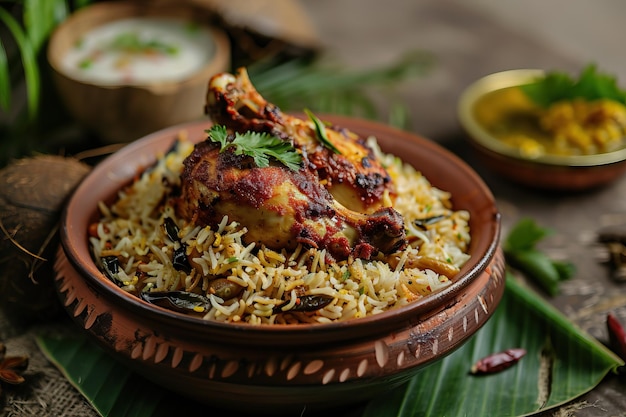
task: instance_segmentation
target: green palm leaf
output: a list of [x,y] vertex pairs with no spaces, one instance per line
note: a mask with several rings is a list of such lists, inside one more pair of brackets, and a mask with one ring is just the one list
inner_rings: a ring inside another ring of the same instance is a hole
[[5,47],[0,39],[0,109],[1,109],[7,112],[10,106],[11,92],[10,74],[8,66],[8,62]]
[[[488,323],[465,345],[443,360],[425,369],[403,386],[371,402],[364,411],[363,417],[479,416],[484,417],[499,417],[528,415],[540,409],[547,409],[569,401],[594,388],[609,373],[624,363],[597,341],[584,333],[553,308],[512,278],[507,278],[507,289],[500,305]],[[180,397],[152,384],[130,371],[78,333],[76,328],[76,337],[38,336],[38,343],[42,351],[68,378],[103,416],[129,417],[168,416],[175,410],[179,415],[195,414],[206,408],[189,401],[181,401]],[[525,347],[529,352],[517,365],[501,373],[479,377],[469,375],[468,371],[474,362],[485,355],[511,347]],[[539,395],[538,384],[542,352],[547,350],[555,353],[552,365],[552,382],[549,396]]]
[[65,20],[68,14],[67,4],[65,0],[24,0],[24,13],[23,18],[27,36],[31,43],[34,51],[39,51],[47,40],[50,34],[57,24]]
[[20,25],[11,14],[3,8],[0,8],[0,22],[4,23],[14,37],[21,55],[25,81],[26,81],[27,101],[29,117],[33,120],[36,118],[39,106],[40,74],[35,51],[31,42]]
[[[422,76],[428,73],[434,65],[433,56],[420,51],[408,54],[397,61],[381,67],[347,71],[331,65],[305,59],[294,59],[278,63],[271,61],[254,63],[247,68],[256,89],[262,93],[265,98],[285,111],[301,111],[305,106],[318,113],[344,114],[371,119],[383,119],[379,114],[372,94],[376,88],[390,98],[392,87],[415,76]],[[396,101],[390,99],[392,108],[387,121],[395,127],[403,128],[407,127],[406,108]]]

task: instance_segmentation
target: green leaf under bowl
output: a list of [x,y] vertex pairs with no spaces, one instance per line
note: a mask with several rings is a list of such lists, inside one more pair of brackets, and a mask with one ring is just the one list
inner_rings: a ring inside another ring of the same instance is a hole
[[196,403],[189,401],[177,401],[180,397],[132,372],[80,333],[76,332],[70,335],[41,335],[37,337],[37,344],[46,357],[50,360],[81,393],[101,416],[129,417],[167,417],[175,415],[192,415],[193,407],[199,407]]
[[[448,417],[475,416],[487,417],[526,416],[564,404],[593,389],[608,374],[624,363],[603,345],[585,333],[549,304],[532,291],[521,284],[512,276],[508,274],[505,294],[497,310],[489,321],[461,348],[443,360],[425,369],[401,389],[397,389],[384,398],[374,400],[367,407],[363,417],[409,417],[444,416]],[[482,357],[511,348],[525,348],[528,352],[516,365],[499,373],[482,376],[474,376],[469,373],[472,364]],[[541,370],[550,369],[550,378],[543,380],[540,376]],[[540,392],[538,386],[543,386],[545,391]]]
[[[383,396],[372,400],[363,411],[362,417],[476,416],[489,417],[520,416],[551,408],[567,402],[593,389],[609,373],[624,363],[600,343],[583,332],[550,305],[509,275],[505,294],[498,309],[484,327],[462,347],[443,360],[426,368],[404,385]],[[181,398],[133,373],[79,333],[77,328],[74,336],[39,335],[37,341],[42,352],[60,369],[101,415],[120,417],[153,417],[205,413],[208,407]],[[477,377],[469,374],[470,367],[478,359],[491,353],[513,347],[523,347],[529,352],[514,367],[497,374]],[[549,347],[552,361],[551,386],[548,397],[542,397],[537,390],[542,354]]]

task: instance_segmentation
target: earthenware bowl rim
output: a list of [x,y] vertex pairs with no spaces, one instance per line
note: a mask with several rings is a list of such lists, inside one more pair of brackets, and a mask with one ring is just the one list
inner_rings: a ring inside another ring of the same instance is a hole
[[507,145],[490,134],[475,119],[473,109],[476,102],[486,94],[504,88],[527,84],[545,75],[546,71],[539,69],[513,69],[490,74],[479,79],[468,86],[460,95],[457,112],[461,124],[475,144],[501,155],[528,163],[549,166],[576,167],[589,167],[605,165],[621,162],[626,159],[626,147],[610,152],[600,154],[567,156],[551,155],[543,155],[536,158],[529,158],[522,156],[517,148]]
[[[461,271],[460,278],[451,285],[438,292],[404,306],[373,315],[351,320],[326,323],[294,325],[254,325],[243,323],[223,323],[189,316],[150,304],[122,290],[103,276],[90,255],[86,259],[77,252],[77,245],[82,246],[89,254],[88,242],[74,241],[73,235],[74,225],[70,216],[79,209],[81,194],[106,173],[109,165],[121,158],[129,159],[137,150],[149,147],[150,144],[167,140],[170,146],[178,133],[185,130],[204,126],[208,129],[212,123],[206,120],[185,123],[158,131],[125,146],[98,164],[76,189],[63,209],[60,229],[61,245],[71,265],[87,280],[89,285],[108,297],[112,297],[123,303],[124,307],[133,313],[183,327],[191,327],[235,334],[244,334],[248,337],[288,334],[296,340],[299,334],[319,333],[334,340],[348,339],[356,334],[371,334],[387,332],[396,326],[400,327],[408,321],[413,321],[423,314],[442,306],[460,293],[488,267],[499,247],[500,229],[500,214],[495,205],[495,199],[480,177],[465,162],[449,151],[434,142],[416,135],[375,122],[346,116],[326,115],[318,115],[324,120],[328,120],[350,129],[352,124],[359,124],[359,130],[375,131],[381,129],[395,136],[413,142],[411,146],[421,146],[443,155],[474,180],[491,212],[491,222],[489,226],[489,242],[482,253],[474,254]],[[95,201],[88,206],[96,211]],[[138,165],[134,168],[147,168]],[[86,228],[87,224],[79,225]],[[112,198],[108,195],[102,198]]]

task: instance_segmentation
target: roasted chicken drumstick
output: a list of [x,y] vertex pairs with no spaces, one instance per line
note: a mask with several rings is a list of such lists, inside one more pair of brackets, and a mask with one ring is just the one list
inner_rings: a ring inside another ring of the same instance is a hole
[[[389,176],[369,148],[354,135],[346,131],[327,130],[340,155],[321,145],[315,134],[315,128],[306,121],[281,114],[277,108],[266,102],[261,113],[266,116],[271,113],[270,119],[259,119],[260,113],[251,114],[239,100],[236,105],[229,100],[235,95],[243,100],[243,96],[258,95],[255,90],[234,90],[249,82],[237,83],[237,78],[229,74],[219,74],[211,80],[207,109],[216,123],[223,124],[238,132],[250,131],[267,133],[291,144],[302,157],[300,169],[292,169],[274,160],[267,166],[259,167],[251,156],[236,153],[233,147],[224,147],[209,138],[197,145],[185,161],[181,181],[181,193],[177,206],[178,215],[202,225],[217,225],[225,216],[248,228],[244,238],[247,243],[255,242],[273,249],[294,249],[298,245],[326,250],[330,259],[341,260],[351,256],[367,259],[379,252],[391,254],[407,246],[403,217],[392,208],[383,204],[384,194],[388,196],[392,186]],[[335,191],[345,196],[345,190],[351,190],[349,199],[334,198]],[[230,139],[231,144],[235,136],[231,132]],[[345,207],[346,200],[352,207]]]
[[310,120],[305,120],[281,112],[279,108],[265,100],[254,87],[249,78],[246,70],[242,68],[235,75],[227,73],[218,74],[210,79],[207,96],[206,112],[215,123],[223,125],[237,132],[254,131],[268,133],[292,142],[295,147],[301,150],[308,163],[308,168],[316,171],[319,179],[339,203],[350,209],[363,213],[373,213],[384,205],[384,200],[391,198],[395,195],[393,184],[388,174],[365,143],[365,139],[348,130],[329,127],[325,129],[329,140],[339,150],[339,154],[320,143],[316,137],[315,124]]
[[320,185],[313,172],[305,169],[294,171],[278,164],[260,168],[254,165],[250,157],[235,155],[232,151],[220,152],[219,145],[205,140],[196,146],[191,155],[186,159],[182,179],[182,195],[179,206],[179,214],[192,219],[198,224],[217,225],[225,215],[245,226],[248,230],[244,237],[247,242],[256,242],[278,251],[283,248],[293,250],[300,242],[306,247],[325,248],[333,259],[344,259],[351,255],[366,258],[377,252],[392,253],[405,245],[403,219],[393,208],[382,208],[373,214],[362,214],[347,209],[337,202],[327,190]]

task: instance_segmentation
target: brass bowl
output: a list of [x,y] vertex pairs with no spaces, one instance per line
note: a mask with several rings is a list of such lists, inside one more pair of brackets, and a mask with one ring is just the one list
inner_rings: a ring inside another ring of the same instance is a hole
[[507,144],[498,139],[490,133],[478,122],[475,113],[477,102],[485,95],[501,89],[529,84],[546,73],[542,70],[530,69],[517,69],[490,74],[478,80],[466,88],[461,95],[458,104],[458,118],[470,141],[485,165],[494,172],[517,183],[536,189],[570,191],[581,191],[603,186],[620,177],[626,169],[626,147],[611,152],[595,154],[566,156],[545,154],[532,158],[523,155],[518,148]]
[[[166,127],[202,118],[207,84],[210,77],[216,73],[230,69],[230,42],[224,32],[207,24],[210,18],[207,10],[183,2],[179,4],[152,2],[120,1],[97,3],[81,8],[56,28],[51,36],[47,51],[47,57],[52,70],[53,79],[63,103],[72,117],[84,127],[97,134],[107,143],[122,143],[129,142]],[[81,38],[90,31],[105,24],[123,19],[144,17],[160,17],[194,23],[202,30],[207,31],[213,45],[206,44],[214,53],[199,70],[180,80],[139,83],[120,83],[112,84],[80,79],[63,65],[64,58],[68,51],[80,42]]]
[[59,296],[68,313],[89,336],[125,364],[156,383],[202,402],[234,410],[296,415],[306,408],[307,412],[365,401],[405,382],[426,366],[443,358],[466,342],[493,314],[504,292],[504,257],[499,246],[500,218],[492,194],[476,173],[460,159],[431,141],[378,123],[339,116],[321,116],[327,120],[365,136],[374,135],[383,150],[398,155],[415,166],[437,187],[451,192],[455,208],[468,210],[470,214],[470,258],[449,287],[399,308],[352,320],[323,324],[283,325],[255,325],[205,321],[150,304],[122,290],[104,276],[93,261],[88,244],[88,225],[98,219],[98,202],[114,200],[118,191],[140,171],[154,163],[158,155],[168,150],[180,131],[184,131],[189,139],[196,142],[204,139],[211,122],[194,122],[160,131],[128,145],[96,166],[75,191],[65,208],[61,222],[61,245],[56,264],[56,285]]

